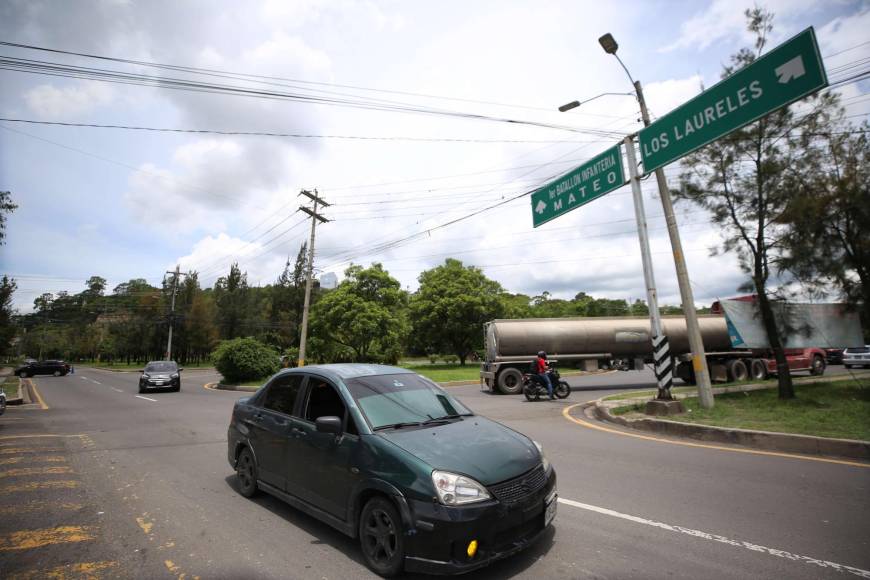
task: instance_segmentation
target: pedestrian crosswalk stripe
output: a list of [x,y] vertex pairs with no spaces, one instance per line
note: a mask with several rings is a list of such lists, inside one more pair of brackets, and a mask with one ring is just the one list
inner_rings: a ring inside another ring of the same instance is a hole
[[64,466],[55,466],[51,467],[43,467],[25,468],[9,469],[0,471],[0,478],[11,477],[18,477],[38,475],[44,475],[67,474],[73,473],[72,467]]
[[33,530],[22,530],[0,536],[0,552],[32,549],[55,544],[74,543],[96,539],[95,528],[88,526],[59,526],[61,527]]

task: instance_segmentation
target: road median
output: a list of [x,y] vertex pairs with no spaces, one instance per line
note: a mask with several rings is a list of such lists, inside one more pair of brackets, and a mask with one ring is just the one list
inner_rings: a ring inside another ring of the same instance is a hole
[[798,398],[785,403],[776,401],[775,388],[768,384],[731,385],[714,389],[717,399],[717,413],[713,416],[696,406],[697,398],[685,393],[678,394],[695,412],[680,417],[692,417],[685,420],[675,417],[665,419],[648,417],[638,412],[647,401],[627,394],[625,399],[606,398],[592,402],[587,411],[593,418],[636,430],[709,442],[727,443],[771,451],[840,457],[870,461],[870,442],[865,430],[870,423],[870,373],[862,373],[839,380],[834,378],[797,380]]

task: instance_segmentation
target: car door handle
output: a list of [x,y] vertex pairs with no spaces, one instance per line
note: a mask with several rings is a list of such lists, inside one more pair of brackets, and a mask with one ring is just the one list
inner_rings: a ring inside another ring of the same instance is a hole
[[298,437],[306,436],[307,432],[304,430],[300,429],[296,427],[294,427],[290,429],[291,436],[292,435]]
[[258,422],[262,421],[263,417],[261,414],[256,414],[252,416],[252,421],[257,422]]

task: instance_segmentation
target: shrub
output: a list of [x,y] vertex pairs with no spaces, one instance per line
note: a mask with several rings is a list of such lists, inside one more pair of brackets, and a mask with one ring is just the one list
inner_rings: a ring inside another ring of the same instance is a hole
[[277,372],[281,366],[278,353],[266,345],[252,338],[238,338],[221,342],[211,355],[213,364],[228,382],[233,383],[262,379]]

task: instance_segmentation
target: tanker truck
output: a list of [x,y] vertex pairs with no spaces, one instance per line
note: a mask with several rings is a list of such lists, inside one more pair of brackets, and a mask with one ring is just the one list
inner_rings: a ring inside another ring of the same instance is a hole
[[[480,373],[481,387],[507,394],[521,393],[522,375],[540,350],[546,351],[550,360],[578,364],[583,370],[594,370],[616,361],[627,361],[623,368],[639,371],[652,362],[651,325],[648,317],[597,317],[593,318],[507,319],[492,320],[484,325],[485,354]],[[776,373],[776,364],[770,349],[733,349],[725,316],[720,315],[705,315],[698,318],[711,378],[715,382],[737,381],[749,379],[762,380]],[[683,316],[663,316],[662,324],[675,360],[675,376],[689,385],[695,382],[685,320]],[[786,348],[790,371],[807,371],[819,375],[823,373],[826,365],[825,352],[818,348]]]

